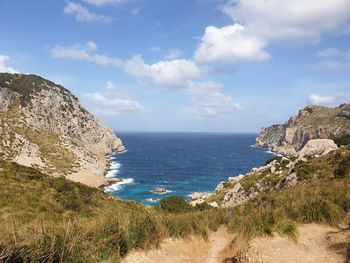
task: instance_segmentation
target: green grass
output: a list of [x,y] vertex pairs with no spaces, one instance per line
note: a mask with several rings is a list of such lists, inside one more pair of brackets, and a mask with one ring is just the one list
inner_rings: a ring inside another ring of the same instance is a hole
[[34,169],[25,167],[6,161],[0,161],[0,188],[2,192],[0,196],[0,255],[0,261],[15,262],[27,261],[34,262],[42,261],[67,262],[115,262],[133,248],[145,248],[158,247],[163,237],[186,237],[190,235],[200,235],[206,239],[209,230],[217,229],[225,220],[225,213],[215,209],[201,211],[195,208],[183,213],[170,213],[160,208],[154,208],[130,201],[122,201],[105,194],[100,190],[67,180],[61,177],[50,177]]
[[[350,214],[350,174],[345,172],[343,176],[335,176],[334,167],[350,155],[350,148],[343,148],[319,159],[325,164],[325,173],[316,180],[306,180],[295,186],[280,192],[271,191],[264,193],[255,200],[230,209],[216,209],[205,206],[193,208],[177,197],[165,199],[160,207],[149,207],[135,202],[118,200],[97,189],[69,181],[61,177],[50,177],[32,168],[28,168],[6,161],[0,161],[0,261],[13,262],[117,262],[132,249],[137,248],[147,249],[159,246],[162,239],[167,237],[176,238],[185,238],[195,234],[207,239],[210,231],[215,231],[222,225],[248,239],[276,234],[297,239],[297,225],[301,223],[317,223],[335,226],[343,223]],[[303,164],[313,167],[313,173],[322,174],[322,167],[316,159],[312,159]]]

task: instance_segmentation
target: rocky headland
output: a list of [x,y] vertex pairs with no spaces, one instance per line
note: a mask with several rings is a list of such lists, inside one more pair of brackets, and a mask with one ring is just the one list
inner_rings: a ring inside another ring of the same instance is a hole
[[81,182],[88,185],[97,187],[108,183],[108,179],[103,176],[109,167],[108,156],[115,151],[120,152],[124,150],[124,146],[119,138],[97,118],[81,106],[78,99],[65,88],[50,81],[34,75],[0,73],[0,154],[3,159],[12,161],[25,166],[37,168],[41,171],[54,176],[62,175],[71,180]]
[[256,146],[268,149],[279,154],[290,156],[297,156],[299,151],[306,145],[309,140],[314,139],[334,139],[350,133],[350,104],[343,104],[334,108],[318,106],[307,106],[299,111],[298,115],[290,118],[286,123],[273,125],[262,129],[256,141]]
[[[264,194],[271,192],[280,192],[295,185],[304,183],[311,180],[321,179],[335,173],[338,165],[333,163],[335,163],[337,158],[344,158],[343,163],[349,162],[349,149],[337,146],[333,139],[348,138],[350,133],[350,104],[343,104],[335,108],[329,108],[317,106],[308,106],[301,110],[297,116],[291,117],[287,123],[280,125],[274,125],[267,128],[263,128],[256,141],[256,146],[264,148],[275,152],[277,155],[266,162],[263,166],[251,169],[251,171],[243,175],[229,177],[227,181],[223,181],[218,184],[214,192],[208,194],[198,193],[194,193],[191,198],[191,205],[196,205],[206,203],[211,206],[216,207],[228,208],[238,206],[247,202],[257,200]],[[341,157],[344,155],[348,157]]]

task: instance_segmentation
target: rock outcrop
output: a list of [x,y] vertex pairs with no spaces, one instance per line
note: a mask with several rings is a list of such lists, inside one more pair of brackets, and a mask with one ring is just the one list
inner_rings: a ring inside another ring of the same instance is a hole
[[299,159],[311,156],[321,155],[325,155],[331,151],[338,149],[338,146],[335,144],[333,140],[329,139],[313,139],[309,141],[308,141],[304,148],[298,153]]
[[314,139],[334,139],[350,133],[350,104],[343,104],[338,107],[332,108],[317,106],[308,106],[298,112],[299,114],[290,118],[289,121],[284,124],[278,125],[273,125],[267,128],[262,129],[259,136],[256,141],[256,146],[266,148],[272,151],[288,156],[297,156],[299,151],[306,145],[309,140]]
[[[124,147],[120,139],[98,119],[84,109],[80,104],[77,98],[71,94],[68,90],[61,86],[37,76],[33,75],[0,73],[0,154],[3,158],[14,161],[22,165],[36,167],[48,174],[69,176],[69,178],[89,184],[80,178],[86,172],[93,174],[100,178],[99,182],[103,183],[103,176],[108,166],[107,156],[116,151],[123,151]],[[81,176],[73,176],[77,173]]]
[[196,200],[191,204],[217,202],[221,207],[225,208],[234,207],[256,199],[268,192],[279,192],[299,184],[303,184],[308,181],[315,180],[326,177],[329,178],[336,178],[334,167],[338,166],[334,163],[341,162],[347,162],[350,157],[350,146],[338,149],[332,140],[310,140],[305,147],[301,150],[299,158],[289,158],[280,156],[276,156],[272,159],[268,160],[266,164],[258,168],[254,168],[246,174],[235,177],[229,177],[227,181],[219,183],[214,192],[209,194],[201,199]]

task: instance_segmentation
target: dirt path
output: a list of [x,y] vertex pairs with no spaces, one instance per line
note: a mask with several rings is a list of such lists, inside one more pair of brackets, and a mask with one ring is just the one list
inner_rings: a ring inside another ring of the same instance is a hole
[[230,249],[225,250],[225,248],[229,248],[236,235],[227,232],[224,228],[220,228],[217,232],[211,233],[209,237],[209,243],[200,238],[193,238],[186,240],[176,240],[168,239],[163,242],[160,250],[152,250],[147,252],[141,251],[135,251],[131,253],[124,259],[123,263],[152,263],[156,262],[177,263],[213,263],[222,262],[223,257],[230,256],[229,253]]
[[[298,242],[296,242],[290,239],[278,236],[270,238],[259,238],[252,240],[244,254],[250,259],[244,262],[251,263],[320,263],[345,262],[346,248],[348,233],[342,232],[335,228],[313,224],[308,225],[303,225],[298,228],[299,232]],[[217,232],[211,233],[207,242],[199,238],[193,238],[185,240],[176,240],[168,239],[163,242],[160,249],[148,251],[133,251],[124,259],[123,263],[209,263],[236,262],[231,259],[236,255],[236,245],[234,241],[236,236],[227,232],[224,228],[220,228]]]
[[299,232],[297,243],[287,238],[278,237],[278,236],[271,238],[262,238],[256,239],[251,242],[247,253],[250,260],[249,263],[293,263],[297,262],[302,263],[312,263],[325,262],[329,263],[334,262],[345,262],[346,248],[347,234],[335,228],[313,224],[308,225],[303,225],[298,228]]

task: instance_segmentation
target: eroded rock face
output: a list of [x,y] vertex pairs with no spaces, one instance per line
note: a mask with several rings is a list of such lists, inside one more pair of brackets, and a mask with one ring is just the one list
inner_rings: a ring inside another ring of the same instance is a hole
[[61,86],[37,76],[31,75],[0,73],[0,127],[1,143],[0,151],[4,158],[9,159],[27,166],[36,166],[47,173],[55,175],[67,175],[84,169],[102,177],[108,167],[106,156],[115,151],[123,151],[124,147],[120,139],[98,119],[83,108],[77,99],[67,90]]
[[293,156],[297,157],[297,153],[306,145],[309,140],[314,139],[334,139],[350,133],[350,104],[343,104],[335,108],[330,108],[318,106],[308,106],[298,112],[299,114],[290,118],[285,124],[275,125],[262,129],[259,136],[256,141],[256,146],[266,148],[272,151],[288,156]]
[[309,141],[308,141],[306,145],[304,147],[299,153],[299,158],[303,158],[311,156],[319,155],[323,155],[328,153],[331,151],[338,149],[337,145],[335,144],[333,140],[329,139],[313,139]]

